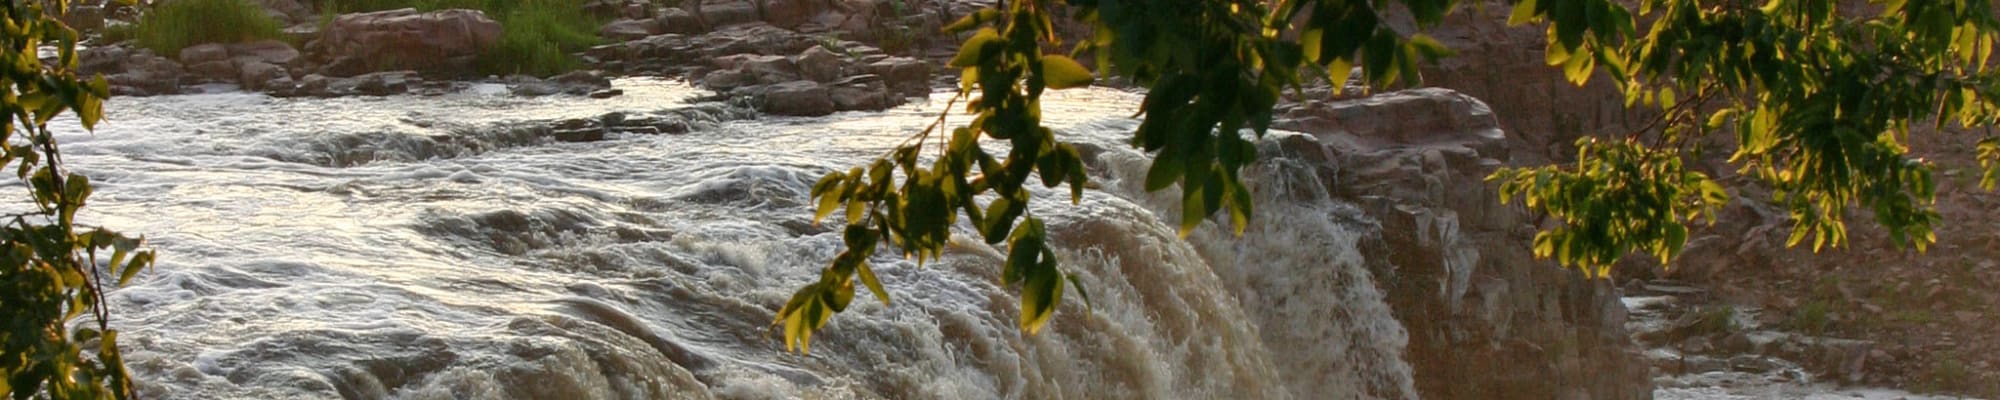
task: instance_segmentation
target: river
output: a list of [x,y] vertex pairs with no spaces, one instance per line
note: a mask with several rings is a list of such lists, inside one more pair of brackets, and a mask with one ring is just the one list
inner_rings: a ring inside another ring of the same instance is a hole
[[[149,399],[401,398],[412,399],[519,398],[1415,398],[1408,367],[1400,357],[1405,337],[1354,251],[1353,228],[1330,215],[1264,225],[1240,240],[1211,225],[1185,242],[1152,211],[1175,206],[1168,196],[1146,196],[1136,189],[1146,159],[1124,144],[1139,96],[1106,88],[1063,92],[1044,102],[1049,122],[1071,139],[1104,149],[1083,202],[1043,201],[1033,211],[1047,220],[1065,264],[1090,291],[1091,304],[1068,295],[1049,331],[1026,337],[1015,326],[1018,300],[996,283],[1002,251],[973,239],[953,242],[944,261],[922,265],[892,257],[873,260],[896,302],[886,306],[864,297],[817,335],[810,355],[785,353],[769,324],[774,311],[841,249],[837,232],[811,225],[806,191],[822,173],[863,163],[933,119],[945,96],[887,111],[812,118],[742,118],[740,111],[686,101],[703,93],[673,80],[618,80],[626,95],[610,99],[520,98],[490,84],[447,95],[293,99],[232,92],[112,100],[97,132],[78,131],[73,120],[56,121],[70,167],[93,178],[98,190],[82,221],[145,236],[160,255],[156,268],[109,296],[129,364]],[[601,141],[565,142],[522,133],[513,126],[569,118],[595,118],[614,111],[633,117],[681,118],[695,129],[679,135],[613,134]],[[1268,165],[1250,173],[1252,182],[1280,189],[1259,191],[1261,213],[1352,213],[1351,206],[1262,194],[1318,185]],[[1315,315],[1313,320],[1280,322],[1285,315]]]

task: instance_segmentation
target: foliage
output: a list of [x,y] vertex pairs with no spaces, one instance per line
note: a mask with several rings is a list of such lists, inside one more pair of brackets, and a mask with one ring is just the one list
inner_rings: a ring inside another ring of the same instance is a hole
[[1566,265],[1587,269],[1593,276],[1608,276],[1611,263],[1635,249],[1668,261],[1679,252],[1689,233],[1686,222],[1701,219],[1712,221],[1717,211],[1728,201],[1724,189],[1703,174],[1685,169],[1680,158],[1666,152],[1651,152],[1635,141],[1603,142],[1591,137],[1579,140],[1578,169],[1566,171],[1549,168],[1516,169],[1493,175],[1500,183],[1501,202],[1523,194],[1529,207],[1538,207],[1561,219],[1564,225],[1536,234],[1532,250],[1537,257],[1553,257]]
[[[0,5],[0,16],[9,27],[0,38],[5,46],[0,59],[0,107],[0,167],[11,167],[27,185],[34,211],[9,215],[0,226],[0,308],[6,315],[0,322],[0,370],[7,375],[0,383],[0,392],[17,399],[36,397],[59,399],[133,398],[133,387],[117,346],[118,332],[109,328],[103,295],[108,282],[123,284],[152,263],[153,253],[137,249],[142,241],[102,229],[90,229],[76,225],[75,217],[93,191],[88,178],[63,170],[57,142],[45,124],[60,114],[73,111],[87,130],[102,119],[102,100],[108,96],[108,85],[101,77],[87,80],[76,76],[78,34],[57,22],[49,12],[69,5],[64,0],[42,1],[9,0]],[[37,49],[45,45],[53,47],[58,55],[49,63],[37,58]],[[73,323],[87,313],[96,324]],[[108,263],[100,264],[100,252],[109,251]],[[107,273],[117,275],[115,281],[107,280]]]
[[[920,262],[940,256],[961,211],[988,244],[1008,243],[1002,283],[1022,289],[1020,326],[1032,335],[1049,321],[1068,281],[1088,301],[1073,277],[1061,271],[1040,220],[1027,210],[1032,197],[1026,185],[1036,176],[1050,189],[1068,183],[1072,202],[1079,201],[1087,178],[1079,152],[1041,124],[1039,98],[1045,90],[1088,86],[1093,73],[1071,57],[1091,53],[1100,65],[1152,88],[1142,107],[1145,118],[1134,137],[1133,145],[1158,154],[1145,182],[1149,191],[1179,184],[1183,193],[1182,234],[1224,209],[1240,234],[1252,214],[1249,192],[1237,172],[1257,156],[1247,135],[1261,136],[1271,123],[1273,109],[1284,87],[1298,87],[1302,70],[1324,71],[1343,81],[1357,59],[1371,82],[1415,81],[1417,60],[1448,54],[1438,43],[1423,36],[1405,37],[1380,24],[1375,11],[1362,1],[1283,1],[1268,9],[1262,1],[1068,1],[1076,16],[1098,32],[1091,40],[1076,44],[1070,56],[1043,53],[1043,49],[1062,45],[1055,31],[1053,1],[1007,1],[1004,6],[979,10],[944,28],[951,33],[972,32],[949,65],[961,69],[961,91],[947,111],[966,99],[966,112],[975,116],[967,126],[950,129],[934,124],[867,167],[826,175],[813,189],[820,219],[844,210],[848,249],[835,258],[818,281],[799,290],[777,315],[788,348],[807,349],[811,333],[846,306],[858,279],[886,303],[889,299],[866,265],[878,244],[888,244]],[[1449,0],[1404,0],[1427,25],[1440,20]],[[1307,40],[1280,40],[1272,22],[1302,20]],[[932,134],[943,144],[932,162],[920,161]],[[981,144],[982,138],[1007,142],[1006,154],[998,158]]]
[[542,76],[551,75],[573,69],[577,61],[571,54],[601,43],[596,31],[601,22],[584,11],[582,0],[326,0],[319,6],[325,15],[340,12],[363,12],[411,8],[424,11],[448,9],[473,9],[482,11],[501,25],[503,30],[499,44],[479,58],[485,73],[502,74],[521,73]]
[[137,39],[139,45],[169,57],[176,57],[182,48],[205,43],[226,43],[283,38],[279,22],[266,15],[261,6],[248,0],[178,0],[164,3],[146,12],[134,27],[131,36]]
[[599,43],[596,32],[599,22],[584,12],[574,0],[520,0],[510,9],[497,8],[492,12],[503,27],[503,34],[496,48],[481,56],[482,64],[491,73],[520,73],[545,76],[571,70],[577,62],[569,53],[586,49]]
[[1827,302],[1816,300],[1804,304],[1793,312],[1787,323],[1790,328],[1799,330],[1811,335],[1824,335],[1832,322],[1831,308]]
[[[1563,222],[1537,236],[1536,253],[1602,276],[1610,263],[1633,251],[1669,260],[1683,247],[1691,221],[1708,221],[1729,197],[1709,176],[1682,165],[1700,137],[1733,130],[1740,144],[1731,159],[1745,175],[1768,185],[1795,222],[1790,245],[1813,235],[1815,249],[1845,243],[1845,210],[1865,206],[1896,242],[1923,248],[1933,241],[1935,187],[1928,163],[1909,156],[1903,144],[1913,123],[1991,126],[1999,115],[2000,81],[1986,65],[2000,28],[1986,0],[1876,1],[1882,12],[1841,11],[1834,0],[1699,1],[1639,0],[1636,12],[1615,0],[1523,0],[1512,9],[1511,22],[1547,24],[1546,61],[1577,85],[1602,74],[1624,92],[1628,107],[1658,107],[1663,116],[1642,130],[1583,140],[1575,165],[1504,169],[1489,177],[1506,193]],[[1087,178],[1075,151],[1039,122],[1042,91],[1088,84],[1092,74],[1070,57],[1095,56],[1097,67],[1147,88],[1132,145],[1156,155],[1144,182],[1148,191],[1180,186],[1182,234],[1223,210],[1240,234],[1253,212],[1238,170],[1257,156],[1249,140],[1267,130],[1282,89],[1297,88],[1308,73],[1343,83],[1357,64],[1367,83],[1380,86],[1420,81],[1418,62],[1451,54],[1434,39],[1389,29],[1380,10],[1400,6],[1423,28],[1440,22],[1458,3],[1453,0],[1066,0],[1068,14],[1095,31],[1066,57],[1042,52],[1063,45],[1054,32],[1055,0],[1018,0],[974,13],[945,28],[947,32],[970,32],[950,66],[961,69],[961,98],[973,122],[949,131],[935,123],[867,167],[829,174],[813,190],[820,219],[844,210],[848,250],[777,313],[789,348],[804,348],[812,332],[847,305],[856,276],[887,302],[865,263],[881,244],[921,261],[938,257],[961,211],[988,243],[1008,242],[1003,282],[1022,289],[1021,327],[1033,334],[1046,323],[1067,281],[1027,205],[1032,196],[1022,187],[1037,173],[1048,188],[1068,183],[1075,202]],[[1989,177],[2000,171],[2000,140],[1981,146]],[[932,162],[919,162],[933,133],[944,136]],[[982,138],[1008,142],[1004,157],[985,151]]]
[[[1991,5],[1985,0],[1875,1],[1880,13],[1841,9],[1834,0],[1784,0],[1712,4],[1691,0],[1641,0],[1636,14],[1611,0],[1543,1],[1520,2],[1514,10],[1514,22],[1549,21],[1548,63],[1562,67],[1573,82],[1579,82],[1602,70],[1625,92],[1628,104],[1656,102],[1668,112],[1656,144],[1643,150],[1677,158],[1701,136],[1718,131],[1734,131],[1739,145],[1730,160],[1742,173],[1772,188],[1775,203],[1789,210],[1794,226],[1787,245],[1798,245],[1811,235],[1814,250],[1846,243],[1846,209],[1857,205],[1867,208],[1896,244],[1924,249],[1935,240],[1935,184],[1930,163],[1910,156],[1905,146],[1912,124],[1990,126],[2000,119],[2000,78],[1987,63],[2000,33]],[[1611,260],[1597,256],[1637,248],[1652,250],[1665,261],[1682,241],[1662,231],[1612,230],[1580,233],[1582,259],[1559,257],[1564,263],[1597,265]],[[1586,194],[1569,202],[1570,209],[1616,208],[1655,220],[1676,217],[1674,203],[1634,201],[1613,191]],[[1611,160],[1591,159],[1573,165],[1531,168],[1541,175],[1576,177],[1610,166]],[[1521,192],[1533,199],[1551,193],[1539,187],[1558,180],[1521,181],[1523,170],[1504,170],[1493,178],[1532,188]],[[1979,146],[1990,180],[2000,148],[1990,140]],[[1630,174],[1608,185],[1661,185]],[[1542,210],[1574,221],[1570,210],[1541,206]],[[1642,35],[1633,28],[1642,17],[1652,27]],[[1682,183],[1679,192],[1699,189]]]

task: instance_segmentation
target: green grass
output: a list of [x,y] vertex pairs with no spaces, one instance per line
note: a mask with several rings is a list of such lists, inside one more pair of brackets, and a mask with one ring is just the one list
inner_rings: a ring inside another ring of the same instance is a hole
[[1824,335],[1830,324],[1830,307],[1826,301],[1811,301],[1801,306],[1795,310],[1788,321],[1788,325],[1793,328],[1812,335]]
[[1709,334],[1730,332],[1738,329],[1735,319],[1736,311],[1732,305],[1723,305],[1718,307],[1710,307],[1699,314],[1694,328],[1701,334]]
[[420,10],[459,9],[478,9],[502,25],[503,33],[499,43],[481,57],[482,73],[509,74],[517,73],[546,76],[568,71],[576,66],[577,60],[571,54],[599,44],[600,40],[596,33],[602,22],[584,12],[584,0],[329,0],[321,3],[321,10],[329,15],[335,12],[361,12],[411,8]]
[[145,14],[129,34],[139,45],[171,58],[176,57],[181,49],[202,43],[228,43],[283,38],[279,22],[266,15],[260,6],[245,0],[177,0],[154,8]]

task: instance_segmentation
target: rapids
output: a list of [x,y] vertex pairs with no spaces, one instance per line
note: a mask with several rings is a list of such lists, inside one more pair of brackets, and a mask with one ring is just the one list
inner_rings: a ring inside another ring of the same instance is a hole
[[[783,301],[839,251],[838,233],[810,222],[807,189],[822,173],[863,163],[934,119],[945,95],[881,113],[843,113],[821,118],[747,118],[729,107],[688,103],[701,92],[673,80],[618,80],[627,95],[609,99],[511,97],[496,85],[435,97],[288,99],[233,93],[113,99],[97,132],[76,130],[74,120],[57,121],[69,165],[98,184],[83,221],[146,236],[161,255],[156,268],[110,295],[116,327],[147,399],[810,398],[1370,398],[1413,399],[1412,378],[1402,355],[1407,339],[1354,246],[1373,226],[1354,206],[1329,200],[1323,183],[1284,160],[1266,160],[1247,170],[1261,219],[1241,238],[1213,220],[1183,241],[1161,211],[1177,206],[1173,198],[1138,191],[1147,159],[1126,145],[1138,96],[1105,88],[1058,93],[1044,103],[1050,124],[1093,150],[1092,189],[1073,207],[1065,192],[1047,192],[1032,211],[1046,220],[1068,270],[1077,272],[1092,301],[1067,295],[1050,330],[1028,337],[1015,328],[1017,299],[997,284],[1001,251],[974,239],[954,242],[944,261],[924,264],[889,257],[873,260],[895,301],[886,306],[865,295],[816,336],[810,355],[786,354],[768,323]],[[694,129],[679,135],[610,135],[599,142],[562,142],[514,129],[529,122],[612,114],[684,117]]]

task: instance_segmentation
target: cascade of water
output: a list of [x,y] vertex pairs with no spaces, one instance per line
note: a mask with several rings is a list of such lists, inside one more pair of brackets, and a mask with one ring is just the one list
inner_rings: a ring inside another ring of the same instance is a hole
[[[1316,183],[1271,164],[1249,172],[1259,187],[1259,223],[1241,239],[1212,223],[1184,241],[1153,211],[1174,204],[1130,188],[1144,160],[1130,150],[1103,153],[1105,190],[1089,191],[1079,206],[1048,200],[1035,207],[1092,300],[1088,306],[1071,291],[1050,330],[1026,337],[1015,327],[1019,301],[998,280],[1000,250],[971,238],[954,243],[944,260],[923,265],[890,257],[873,261],[897,302],[886,307],[865,295],[817,336],[810,356],[785,353],[767,325],[774,311],[840,249],[836,231],[809,223],[804,193],[818,175],[876,153],[935,116],[924,106],[820,118],[712,119],[685,135],[621,135],[587,143],[508,139],[510,124],[485,123],[524,107],[565,119],[671,104],[687,94],[669,85],[611,100],[559,105],[479,93],[430,98],[272,100],[238,94],[125,99],[111,105],[113,118],[95,134],[67,133],[73,165],[100,182],[90,221],[148,235],[163,256],[158,269],[111,296],[128,354],[146,397],[174,399],[251,398],[1018,398],[1413,398],[1407,365],[1400,359],[1404,339],[1354,248],[1370,227],[1324,195],[1293,195]],[[1136,97],[1097,89],[1050,100],[1051,122],[1102,145],[1130,133],[1124,119]],[[400,150],[357,163],[328,162],[322,156],[389,146]],[[422,141],[368,140],[385,125]],[[479,143],[446,149],[436,143]]]
[[[1343,398],[1417,399],[1409,365],[1402,358],[1408,335],[1386,304],[1359,246],[1364,237],[1379,234],[1380,226],[1368,220],[1357,207],[1333,199],[1312,167],[1290,159],[1268,156],[1241,171],[1246,183],[1252,187],[1256,218],[1239,238],[1224,217],[1205,222],[1187,236],[1187,240],[1213,268],[1259,328],[1261,337],[1290,391],[1298,398]],[[1177,190],[1146,193],[1142,185],[1152,159],[1123,147],[1101,153],[1099,160],[1109,176],[1108,190],[1139,200],[1172,225],[1178,225],[1180,203]],[[1260,154],[1276,154],[1267,141]]]

